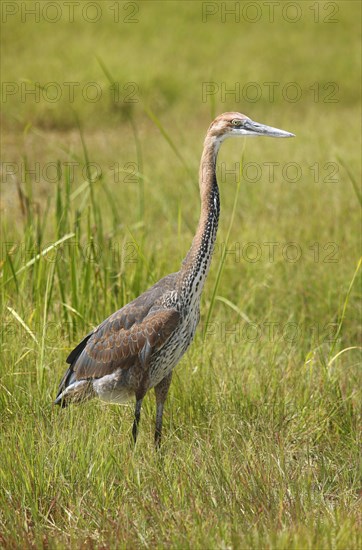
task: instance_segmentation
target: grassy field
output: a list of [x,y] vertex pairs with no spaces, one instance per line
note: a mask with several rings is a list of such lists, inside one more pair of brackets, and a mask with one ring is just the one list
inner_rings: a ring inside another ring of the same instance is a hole
[[[278,4],[272,17],[265,2],[145,2],[86,2],[72,10],[64,3],[3,2],[2,49],[2,248],[1,252],[2,358],[0,369],[0,546],[6,548],[86,548],[354,549],[361,548],[361,381],[360,174],[360,2],[296,2],[288,9]],[[220,150],[218,170],[221,198],[221,222],[212,267],[202,300],[202,317],[195,341],[175,372],[164,415],[163,446],[158,454],[153,447],[155,403],[151,394],[145,399],[137,446],[131,444],[133,403],[125,407],[92,402],[62,411],[51,406],[69,352],[90,329],[165,274],[177,270],[191,242],[199,216],[197,176],[204,134],[213,116],[230,109],[243,112],[255,120],[296,133],[295,140],[252,139],[228,141]]]

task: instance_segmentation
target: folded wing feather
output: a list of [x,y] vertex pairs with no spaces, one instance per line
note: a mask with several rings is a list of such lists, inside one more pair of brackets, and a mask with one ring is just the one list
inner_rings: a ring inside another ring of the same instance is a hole
[[74,372],[77,380],[84,379],[96,378],[110,374],[119,368],[129,368],[138,360],[142,360],[141,352],[146,346],[149,351],[148,356],[154,351],[162,347],[176,328],[179,321],[180,315],[176,309],[163,309],[150,314],[140,323],[136,323],[129,329],[120,328],[119,330],[114,330],[114,323],[110,322],[103,326],[101,330],[96,332],[89,338],[83,351],[74,365]]
[[179,313],[174,309],[155,309],[157,303],[165,293],[173,290],[177,274],[170,274],[159,281],[149,289],[130,303],[111,315],[83,339],[70,354],[67,359],[69,366],[59,386],[57,397],[65,390],[68,385],[76,380],[96,378],[111,373],[117,368],[129,368],[137,359],[144,363],[151,354],[154,349],[159,349],[164,344],[175,329],[179,320]]

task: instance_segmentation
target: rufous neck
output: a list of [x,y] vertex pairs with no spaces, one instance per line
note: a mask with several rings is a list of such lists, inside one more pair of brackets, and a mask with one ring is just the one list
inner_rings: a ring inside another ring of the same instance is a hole
[[201,209],[198,227],[190,249],[183,262],[180,272],[179,289],[180,293],[188,299],[190,297],[199,299],[209,270],[215,243],[220,209],[219,192],[216,175],[216,166],[217,156],[220,145],[220,141],[213,136],[206,135],[203,152],[201,159],[199,173],[199,182],[201,202]]

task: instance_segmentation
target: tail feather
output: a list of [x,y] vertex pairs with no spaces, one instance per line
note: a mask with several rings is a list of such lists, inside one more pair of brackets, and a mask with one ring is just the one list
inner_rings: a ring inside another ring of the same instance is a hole
[[60,383],[58,388],[57,397],[62,393],[63,393],[66,388],[76,381],[76,379],[75,374],[73,369],[73,365],[71,365],[67,370],[64,375]]
[[58,390],[54,404],[59,405],[63,408],[67,407],[72,402],[77,403],[94,397],[94,393],[92,383],[86,380],[76,381],[76,377],[74,371],[74,367],[78,358],[84,349],[89,339],[93,334],[93,330],[76,346],[66,359],[66,362],[71,365],[66,371],[59,385]]
[[81,354],[85,347],[89,339],[92,335],[94,331],[92,331],[75,347],[69,355],[66,360],[67,364],[74,365],[80,354]]

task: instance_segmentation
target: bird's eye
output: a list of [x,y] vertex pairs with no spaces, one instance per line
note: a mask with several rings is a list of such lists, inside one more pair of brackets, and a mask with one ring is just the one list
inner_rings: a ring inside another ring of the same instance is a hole
[[242,121],[238,119],[233,119],[232,121],[232,125],[236,127],[240,127],[242,125]]

